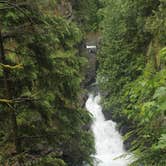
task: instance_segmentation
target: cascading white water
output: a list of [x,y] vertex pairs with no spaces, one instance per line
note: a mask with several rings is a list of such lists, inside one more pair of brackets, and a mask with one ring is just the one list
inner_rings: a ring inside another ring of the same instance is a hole
[[95,139],[95,143],[96,153],[95,157],[97,161],[97,162],[93,163],[96,164],[93,166],[127,166],[129,162],[124,158],[119,158],[119,156],[123,155],[125,152],[123,148],[123,142],[121,136],[116,129],[116,122],[115,124],[112,120],[106,121],[102,112],[102,109],[99,102],[100,102],[100,95],[99,95],[95,97],[92,95],[90,95],[86,103],[86,107],[89,112],[94,116],[94,121],[92,125],[92,130],[94,134]]

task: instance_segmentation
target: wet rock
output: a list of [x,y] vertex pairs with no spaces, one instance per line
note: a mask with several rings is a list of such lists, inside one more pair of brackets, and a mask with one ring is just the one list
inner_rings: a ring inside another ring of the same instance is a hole
[[92,123],[89,123],[85,125],[81,128],[84,130],[89,131],[91,128]]
[[[128,121],[127,121],[125,117],[117,117],[113,115],[113,111],[109,110],[110,111],[106,110],[103,110],[104,115],[106,120],[112,120],[116,122],[117,124],[117,129],[120,133],[123,136],[132,130],[134,125],[132,124]],[[132,142],[136,139],[136,135],[133,135],[131,136],[123,142],[125,150],[129,150],[132,146]]]
[[85,104],[88,98],[88,94],[89,93],[85,92],[81,94],[80,93],[79,99],[79,103],[80,103],[82,108],[86,107],[85,106]]
[[111,111],[103,110],[103,114],[104,114],[106,120],[113,120],[113,117],[112,119],[113,115],[113,112]]
[[88,53],[87,55],[88,63],[86,68],[85,71],[86,74],[85,75],[84,86],[87,87],[94,83],[95,81],[96,83],[96,66],[97,62],[96,58],[96,54],[92,53]]

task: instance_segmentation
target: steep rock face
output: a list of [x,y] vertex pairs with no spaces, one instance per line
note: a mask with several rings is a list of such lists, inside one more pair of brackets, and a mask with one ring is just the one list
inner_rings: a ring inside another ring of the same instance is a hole
[[[90,32],[91,33],[87,33],[84,44],[84,47],[83,51],[88,60],[88,64],[86,69],[85,70],[85,79],[84,83],[85,87],[89,86],[96,81],[96,77],[97,63],[97,57],[96,59],[97,52],[99,48],[99,35],[98,33]],[[96,46],[97,48],[96,52],[95,50],[93,50],[87,49],[86,46],[89,46],[87,45],[92,46]]]
[[[90,92],[94,92],[95,94],[96,90],[98,93],[98,90],[94,83],[96,82],[96,78],[97,64],[97,54],[99,42],[99,35],[96,33],[90,32],[92,33],[87,33],[85,37],[84,42],[83,40],[81,45],[80,43],[79,50],[79,55],[86,57],[86,58],[88,62],[84,70],[85,76],[85,78],[82,83],[82,86]],[[80,96],[80,100],[82,104],[82,107],[86,106],[85,105],[86,100],[88,99],[88,95],[86,91],[82,94]],[[85,47],[88,45],[92,45],[97,46],[97,50],[93,51],[90,50]]]
[[95,82],[96,78],[96,71],[97,65],[96,54],[95,53],[91,53],[91,52],[87,54],[88,62],[88,66],[86,70],[85,81],[85,86],[88,86]]
[[[84,71],[84,80],[82,82],[82,87],[85,89],[89,90],[89,86],[90,87],[92,83],[94,83],[96,79],[96,70],[97,66],[96,63],[97,65],[96,54],[94,53],[89,53],[87,49],[86,48],[86,43],[84,40],[81,45],[80,43],[79,50],[79,55],[77,56],[81,56],[80,55],[86,58],[87,59],[87,63],[85,67],[83,73]],[[88,93],[86,90],[84,93],[80,95],[80,101],[83,108],[85,105],[85,103],[88,98]]]

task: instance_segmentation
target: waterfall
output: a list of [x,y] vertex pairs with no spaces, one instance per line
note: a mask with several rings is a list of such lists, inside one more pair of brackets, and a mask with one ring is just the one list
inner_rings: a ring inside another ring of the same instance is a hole
[[90,95],[86,103],[86,107],[89,112],[93,115],[94,119],[93,123],[91,127],[94,134],[95,142],[96,153],[94,157],[95,157],[96,161],[94,161],[94,166],[126,166],[130,163],[123,157],[118,157],[126,153],[123,147],[123,143],[122,138],[118,131],[116,129],[116,123],[110,120],[106,121],[102,112],[102,108],[100,105],[100,95],[95,96],[91,95]]

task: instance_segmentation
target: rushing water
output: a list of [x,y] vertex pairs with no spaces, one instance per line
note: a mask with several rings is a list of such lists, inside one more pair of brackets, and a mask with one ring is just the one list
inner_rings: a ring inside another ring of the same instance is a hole
[[94,121],[92,125],[92,130],[94,134],[95,139],[96,155],[95,154],[96,161],[94,166],[126,166],[129,164],[128,163],[127,159],[121,157],[121,158],[118,157],[122,155],[126,152],[125,151],[123,148],[123,142],[121,136],[116,129],[116,122],[115,124],[112,120],[106,121],[102,112],[102,109],[100,105],[100,95],[94,97],[93,95],[90,95],[86,103],[86,107],[89,112],[94,116]]

